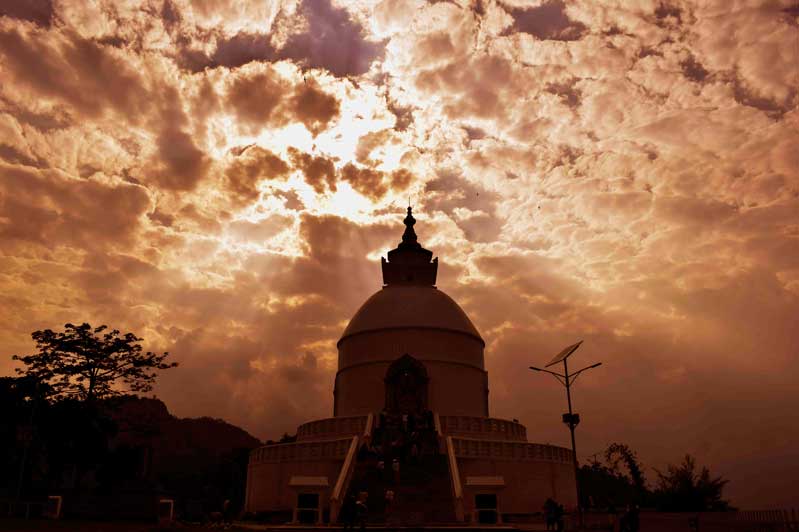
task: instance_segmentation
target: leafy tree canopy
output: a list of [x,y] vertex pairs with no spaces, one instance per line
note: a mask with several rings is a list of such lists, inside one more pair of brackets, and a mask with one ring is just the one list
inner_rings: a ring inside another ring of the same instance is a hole
[[605,454],[607,462],[611,464],[611,469],[615,472],[619,473],[619,466],[620,462],[624,463],[628,471],[632,485],[640,492],[645,492],[646,482],[641,465],[635,452],[631,450],[627,444],[613,443],[606,449]]
[[121,334],[119,330],[109,330],[105,324],[95,328],[86,323],[77,326],[67,322],[64,332],[58,332],[48,329],[33,332],[32,337],[36,343],[38,353],[11,357],[25,364],[26,368],[16,370],[20,374],[32,378],[43,385],[54,398],[78,398],[88,401],[110,397],[124,393],[123,387],[132,392],[146,392],[151,390],[158,371],[178,366],[176,362],[166,362],[169,353],[158,354],[151,352],[144,352],[140,344],[142,339],[131,333]]
[[658,477],[656,493],[659,509],[666,511],[689,511],[693,512],[730,510],[730,503],[722,498],[722,490],[729,481],[720,477],[712,478],[707,466],[697,473],[694,457],[687,455],[679,466],[669,465],[665,473],[656,470]]
[[604,452],[605,464],[595,461],[589,465],[583,465],[578,472],[580,481],[582,504],[587,507],[597,507],[621,509],[630,504],[645,505],[649,504],[651,497],[651,493],[647,487],[642,465],[639,461],[636,454],[627,444],[613,443]]

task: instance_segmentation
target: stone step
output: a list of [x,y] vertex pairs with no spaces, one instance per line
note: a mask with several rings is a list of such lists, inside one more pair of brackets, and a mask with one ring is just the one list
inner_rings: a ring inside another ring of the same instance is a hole
[[[356,464],[350,487],[350,494],[357,496],[357,492],[362,490],[368,492],[367,506],[369,510],[367,522],[375,524],[389,523],[393,526],[407,525],[417,527],[425,523],[455,522],[454,507],[451,491],[448,464],[444,456],[423,457],[418,463],[403,463],[400,470],[400,482],[395,485],[393,471],[385,472],[381,475],[376,471],[374,462],[363,462]],[[385,492],[388,488],[396,493],[393,506],[388,517],[385,510]]]

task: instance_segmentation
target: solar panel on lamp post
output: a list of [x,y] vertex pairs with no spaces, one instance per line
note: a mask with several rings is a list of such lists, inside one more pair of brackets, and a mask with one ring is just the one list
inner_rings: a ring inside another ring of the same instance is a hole
[[582,506],[580,499],[580,489],[578,475],[578,466],[575,439],[575,428],[580,421],[579,414],[573,413],[572,408],[570,389],[579,374],[587,370],[595,368],[601,365],[601,362],[585,367],[569,375],[567,360],[570,355],[579,348],[582,343],[582,340],[565,348],[548,363],[545,368],[563,361],[564,369],[564,373],[560,374],[546,369],[530,366],[531,370],[548,373],[554,376],[566,389],[568,408],[568,413],[562,415],[563,422],[569,426],[571,440],[577,502],[578,521],[581,528],[583,524]]

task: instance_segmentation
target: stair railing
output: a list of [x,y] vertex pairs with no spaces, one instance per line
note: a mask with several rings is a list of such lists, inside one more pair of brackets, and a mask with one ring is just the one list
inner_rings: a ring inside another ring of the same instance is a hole
[[366,420],[365,427],[363,435],[363,439],[366,444],[370,443],[372,439],[372,435],[374,426],[374,413],[369,413]]
[[355,464],[359,441],[358,435],[352,437],[351,443],[342,466],[332,493],[330,499],[330,523],[336,523],[343,501],[346,496],[352,476]]
[[447,455],[454,505],[454,511],[457,522],[462,522],[465,520],[463,500],[463,494],[459,471],[451,436],[445,438],[442,430],[440,418],[437,412],[434,415],[434,424],[436,433],[440,446],[445,442],[445,450]]

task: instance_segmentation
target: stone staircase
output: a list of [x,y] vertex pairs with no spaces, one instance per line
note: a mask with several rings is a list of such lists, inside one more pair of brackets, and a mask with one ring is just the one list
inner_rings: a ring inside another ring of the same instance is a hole
[[[415,526],[434,523],[456,523],[448,466],[445,455],[421,456],[415,463],[411,461],[401,464],[399,484],[394,482],[394,474],[389,465],[382,475],[376,466],[376,460],[368,459],[357,463],[354,470],[349,494],[357,497],[359,492],[368,491],[367,505],[369,509],[368,524],[385,524],[397,526]],[[394,490],[394,501],[390,511],[386,512],[385,495],[387,489]]]

